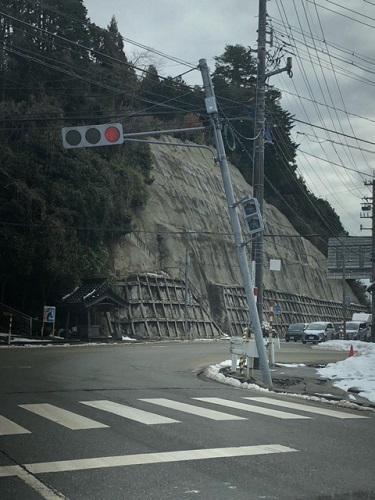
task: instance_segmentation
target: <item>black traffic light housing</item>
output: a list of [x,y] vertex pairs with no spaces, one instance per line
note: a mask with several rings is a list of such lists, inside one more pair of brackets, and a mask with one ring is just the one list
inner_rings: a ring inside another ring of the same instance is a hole
[[256,198],[247,198],[241,202],[242,209],[246,225],[247,231],[250,234],[254,234],[260,232],[264,230],[264,225],[258,201]]
[[63,145],[65,149],[116,145],[124,143],[123,130],[122,123],[109,123],[111,124],[91,125],[87,126],[67,127],[62,128],[62,135]]

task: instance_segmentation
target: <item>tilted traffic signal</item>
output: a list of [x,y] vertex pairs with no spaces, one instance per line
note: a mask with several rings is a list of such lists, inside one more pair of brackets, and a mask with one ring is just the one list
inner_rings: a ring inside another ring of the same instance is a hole
[[91,125],[87,126],[67,127],[62,128],[62,133],[63,145],[65,149],[116,145],[124,143],[124,141],[122,124],[118,123],[110,123],[112,124]]
[[248,233],[251,234],[257,233],[263,231],[264,227],[263,221],[258,201],[256,198],[248,198],[241,202],[241,204]]

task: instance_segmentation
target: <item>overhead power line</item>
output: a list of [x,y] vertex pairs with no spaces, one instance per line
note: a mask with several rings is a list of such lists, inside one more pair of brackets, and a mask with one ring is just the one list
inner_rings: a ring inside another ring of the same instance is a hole
[[333,133],[337,135],[343,136],[349,138],[362,142],[373,145],[375,145],[375,142],[370,141],[346,134],[339,132],[335,130],[329,129],[325,127],[317,125],[298,119],[294,117],[293,120],[299,123],[304,123],[302,124],[308,125],[314,128],[316,128]]

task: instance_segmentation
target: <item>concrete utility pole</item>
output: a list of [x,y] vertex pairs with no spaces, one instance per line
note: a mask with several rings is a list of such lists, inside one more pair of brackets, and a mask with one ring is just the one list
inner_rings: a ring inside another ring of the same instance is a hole
[[[186,251],[185,266],[185,274],[184,278],[185,284],[185,294],[184,315],[184,331],[185,337],[187,340],[189,334],[188,327],[188,318],[189,296],[189,256],[188,251]],[[190,339],[190,334],[189,337]]]
[[[263,216],[264,184],[264,140],[265,118],[265,73],[266,51],[266,0],[259,0],[258,35],[258,46],[257,55],[258,59],[257,74],[257,95],[256,106],[255,129],[255,146],[254,177],[253,195],[258,201],[261,213]],[[253,246],[253,258],[255,261],[255,285],[258,291],[257,300],[257,306],[260,322],[263,320],[263,231],[256,236]]]
[[[286,71],[291,78],[292,58],[288,56],[286,67],[267,73],[266,72],[266,25],[267,17],[266,4],[267,0],[259,0],[258,35],[258,39],[257,60],[258,58],[257,71],[256,104],[255,129],[255,135],[254,178],[253,195],[258,201],[261,213],[263,216],[264,184],[264,169],[265,131],[265,95],[266,79],[272,76],[280,73]],[[254,241],[252,254],[255,261],[255,285],[258,291],[257,300],[257,305],[260,321],[262,322],[263,316],[263,233],[259,233]]]
[[[375,218],[374,214],[375,206],[375,178],[371,181],[365,181],[365,185],[372,185],[372,199],[366,197],[364,198],[368,204],[371,208],[371,215],[364,218],[371,218],[372,220],[371,228],[372,232],[372,238],[371,259],[372,265],[371,282],[374,283],[375,281]],[[371,312],[372,316],[371,329],[371,341],[375,343],[375,326],[374,322],[375,314],[375,293],[373,290],[371,293]],[[373,175],[375,176],[375,170]],[[362,225],[361,228],[362,231]]]
[[238,261],[245,289],[247,302],[249,309],[249,317],[254,327],[256,344],[262,373],[263,381],[267,387],[272,388],[272,380],[267,360],[266,351],[263,339],[260,322],[256,306],[249,268],[246,253],[245,243],[242,238],[241,228],[237,212],[229,171],[221,129],[221,125],[218,114],[216,100],[212,83],[207,63],[205,59],[199,60],[199,66],[202,76],[205,95],[205,101],[207,113],[209,114],[213,130],[217,156],[215,160],[220,166],[232,229],[235,241]]
[[[375,181],[374,178],[371,182],[372,188],[372,217],[371,215],[372,222],[371,226],[372,230],[372,253],[371,257],[372,265],[372,282],[375,282],[375,218],[374,214],[375,202]],[[374,322],[375,314],[375,300],[374,293],[372,293],[371,308],[372,319],[371,326],[371,341],[375,343],[375,326]]]
[[346,253],[344,244],[342,244],[342,288],[343,286],[342,295],[342,302],[343,300],[342,307],[343,329],[343,339],[347,341],[346,328],[346,262],[345,264]]
[[[372,264],[372,282],[375,282],[375,218],[374,214],[375,202],[375,181],[373,178],[372,183],[372,258],[371,256]],[[375,314],[375,299],[374,294],[372,294],[371,309],[372,318],[371,327],[371,341],[375,343],[375,326],[374,322]]]

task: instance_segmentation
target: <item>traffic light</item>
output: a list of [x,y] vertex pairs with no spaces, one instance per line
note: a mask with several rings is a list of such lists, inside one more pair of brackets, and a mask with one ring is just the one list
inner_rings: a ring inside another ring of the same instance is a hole
[[63,145],[65,149],[76,148],[103,146],[122,144],[124,141],[122,124],[118,123],[110,123],[112,124],[91,125],[87,126],[67,127],[62,128],[62,133]]
[[259,204],[257,198],[248,198],[241,202],[243,212],[245,220],[248,233],[251,234],[257,233],[263,231],[264,227],[262,216],[260,212]]

